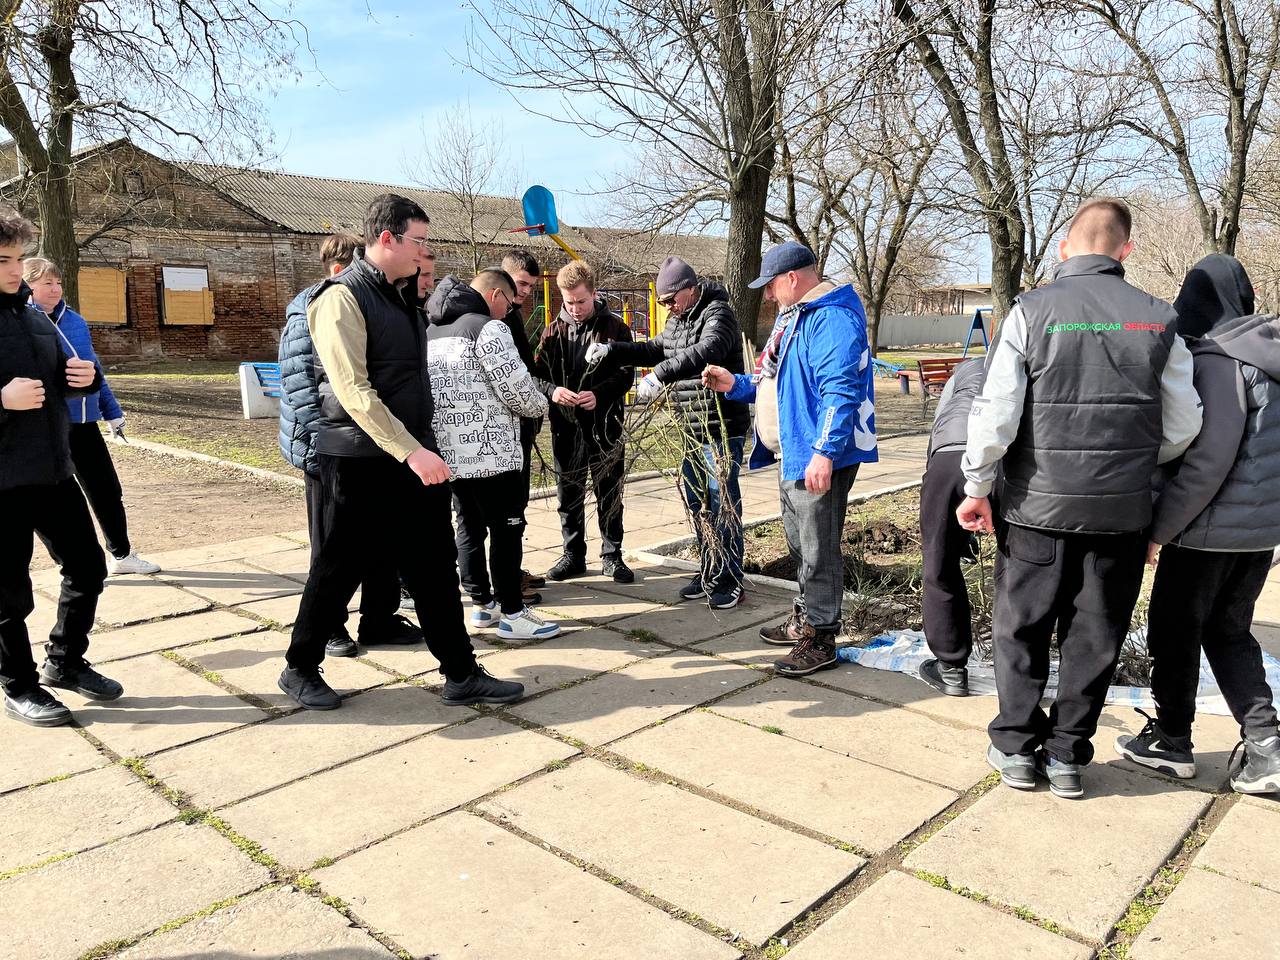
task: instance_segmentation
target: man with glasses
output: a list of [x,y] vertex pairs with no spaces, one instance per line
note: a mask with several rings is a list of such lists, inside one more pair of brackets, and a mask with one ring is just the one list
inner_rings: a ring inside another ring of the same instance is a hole
[[726,399],[702,384],[701,373],[707,365],[718,365],[738,374],[745,371],[738,323],[723,285],[698,277],[689,263],[672,255],[663,262],[655,281],[659,302],[672,314],[661,334],[646,342],[592,344],[586,355],[587,364],[654,366],[638,386],[637,397],[642,403],[657,397],[664,387],[669,387],[684,449],[682,468],[684,498],[697,536],[702,564],[701,571],[680,592],[681,599],[706,599],[713,609],[736,607],[742,597],[742,562],[744,546],[741,497],[738,478],[750,417],[748,404]]
[[426,338],[419,315],[413,280],[422,268],[430,219],[417,203],[393,194],[382,194],[369,203],[363,227],[364,251],[357,251],[350,267],[322,283],[306,308],[314,348],[321,409],[316,438],[317,459],[329,513],[327,534],[312,564],[278,686],[303,708],[325,710],[341,707],[341,698],[321,676],[325,645],[346,618],[345,608],[372,556],[387,556],[402,576],[420,611],[431,611],[424,638],[446,679],[442,698],[449,705],[513,702],[523,696],[522,684],[497,680],[476,662],[465,625],[458,580],[449,505],[450,470],[440,456],[432,426],[432,395],[426,367]]
[[[435,404],[432,423],[441,452],[453,475],[452,487],[461,523],[467,524],[471,537],[470,550],[459,557],[463,582],[472,598],[471,627],[479,629],[496,627],[499,638],[518,641],[550,638],[561,632],[558,625],[541,620],[528,607],[522,596],[521,573],[525,505],[520,417],[540,417],[547,412],[547,401],[519,356],[507,325],[503,321],[515,299],[515,284],[500,268],[481,271],[469,284],[452,275],[443,279],[428,302],[428,365]],[[484,540],[489,539],[489,561],[486,570]]]

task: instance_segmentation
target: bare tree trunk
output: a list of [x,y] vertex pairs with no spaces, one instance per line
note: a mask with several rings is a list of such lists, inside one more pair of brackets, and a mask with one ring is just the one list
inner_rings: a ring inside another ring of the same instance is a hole
[[72,173],[73,110],[80,98],[71,60],[74,39],[71,24],[79,4],[73,1],[52,4],[52,22],[40,31],[37,40],[41,53],[49,67],[49,101],[52,121],[47,144],[47,165],[38,185],[38,206],[41,229],[40,253],[56,263],[62,272],[64,298],[72,309],[79,309],[78,285],[79,257],[74,225],[75,219]]
[[749,169],[731,194],[725,274],[725,286],[742,330],[752,342],[756,342],[759,316],[762,300],[762,290],[749,288],[748,284],[757,278],[761,265],[761,248],[770,178],[770,169],[757,165]]

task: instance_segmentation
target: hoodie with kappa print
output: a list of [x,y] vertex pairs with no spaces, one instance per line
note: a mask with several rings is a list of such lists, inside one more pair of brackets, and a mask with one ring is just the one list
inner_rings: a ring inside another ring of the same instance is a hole
[[470,479],[523,469],[523,452],[520,442],[520,417],[540,417],[547,413],[547,400],[519,355],[509,327],[502,319],[493,319],[482,295],[456,276],[448,276],[439,283],[427,303],[428,333],[428,363],[434,407],[431,418],[441,456],[457,479]]

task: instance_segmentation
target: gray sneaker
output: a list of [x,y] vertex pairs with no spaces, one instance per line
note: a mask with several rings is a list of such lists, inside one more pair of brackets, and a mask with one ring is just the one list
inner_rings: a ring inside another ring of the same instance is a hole
[[1075,763],[1062,761],[1041,751],[1036,756],[1036,772],[1047,779],[1052,793],[1059,798],[1070,799],[1077,799],[1084,796],[1081,775],[1081,766]]
[[1030,754],[1006,754],[990,744],[987,756],[989,765],[1001,774],[1001,781],[1014,789],[1025,790],[1033,790],[1036,784],[1035,771],[1036,764],[1035,757]]
[[4,697],[4,713],[11,718],[33,726],[46,727],[62,726],[71,722],[72,715],[69,709],[40,686],[36,686],[29,691]]
[[1273,736],[1263,741],[1257,742],[1246,739],[1232,753],[1228,766],[1232,766],[1236,752],[1242,744],[1244,748],[1244,759],[1242,767],[1230,779],[1232,789],[1239,793],[1246,794],[1280,793],[1280,737]]

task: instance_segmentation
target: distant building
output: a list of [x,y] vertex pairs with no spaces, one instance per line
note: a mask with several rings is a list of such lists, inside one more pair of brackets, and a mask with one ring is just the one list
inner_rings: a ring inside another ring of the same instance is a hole
[[978,308],[991,307],[993,302],[990,283],[977,283],[973,284],[955,284],[935,286],[921,289],[914,297],[910,312],[917,316],[931,315],[952,316],[970,315]]
[[[95,347],[107,359],[161,358],[274,359],[286,306],[298,291],[320,278],[319,247],[328,234],[342,230],[358,232],[369,199],[388,190],[416,199],[431,216],[437,278],[449,273],[469,274],[477,257],[483,265],[497,262],[508,248],[528,248],[551,275],[569,259],[550,239],[508,232],[524,224],[517,198],[482,197],[477,200],[473,227],[458,203],[448,196],[401,185],[360,182],[230,167],[172,163],[121,139],[76,152],[74,195],[80,251],[80,311],[94,326]],[[680,254],[707,276],[721,275],[726,243],[721,239],[561,225],[561,236],[583,257],[598,267],[604,286],[634,291],[633,308],[648,302],[643,293],[665,255]],[[0,197],[34,218],[35,204],[28,180],[20,175],[14,144],[0,147]]]

